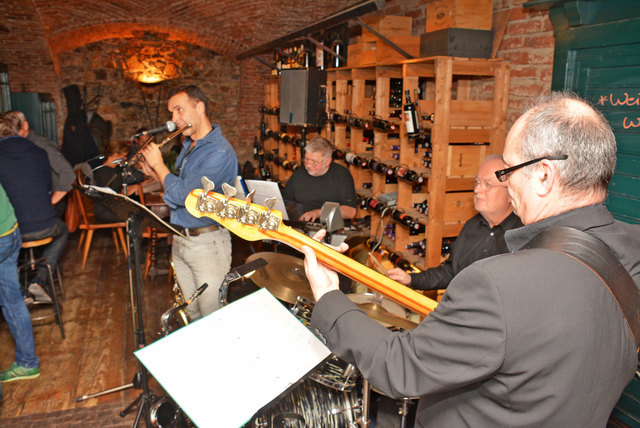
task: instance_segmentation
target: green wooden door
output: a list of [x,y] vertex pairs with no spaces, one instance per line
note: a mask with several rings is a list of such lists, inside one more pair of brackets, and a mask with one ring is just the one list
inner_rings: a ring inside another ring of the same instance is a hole
[[608,207],[616,218],[632,223],[640,223],[640,0],[538,0],[529,2],[524,6],[549,8],[549,15],[554,27],[555,47],[552,89],[572,91],[589,100],[604,113],[614,130],[618,145],[618,157],[616,171],[609,188]]

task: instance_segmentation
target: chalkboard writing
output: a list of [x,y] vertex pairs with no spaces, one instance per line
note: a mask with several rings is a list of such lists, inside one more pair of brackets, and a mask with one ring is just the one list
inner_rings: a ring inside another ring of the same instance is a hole
[[[605,95],[599,95],[598,106],[609,107],[618,107],[622,106],[626,107],[635,106],[640,106],[640,93],[636,94],[639,96],[630,96],[628,92],[624,92],[623,95],[617,96],[612,93]],[[634,117],[625,116],[622,120],[622,125],[623,129],[636,128],[640,127],[640,116]]]

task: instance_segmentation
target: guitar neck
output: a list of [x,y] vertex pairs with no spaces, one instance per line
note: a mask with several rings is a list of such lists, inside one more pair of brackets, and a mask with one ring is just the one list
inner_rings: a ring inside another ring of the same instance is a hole
[[[282,215],[279,211],[268,211],[265,207],[232,198],[228,198],[213,192],[205,192],[201,189],[195,189],[186,197],[185,206],[190,213],[197,217],[207,216],[244,239],[252,241],[270,239],[285,243],[299,250],[304,246],[308,246],[312,248],[321,262],[354,280],[363,284],[408,309],[425,316],[435,309],[437,302],[363,265],[328,246],[292,228],[281,223]],[[266,215],[274,221],[271,227],[260,227],[256,225],[258,216]],[[201,203],[197,202],[202,195],[207,195]],[[239,213],[240,208],[245,209],[245,214]],[[248,217],[248,212],[252,212],[252,217]],[[238,216],[242,217],[243,221],[239,220]],[[213,189],[213,183],[209,184]]]
[[288,226],[282,225],[275,231],[264,231],[263,233],[273,239],[287,244],[299,250],[305,245],[311,247],[320,261],[350,278],[363,284],[396,302],[404,307],[424,316],[428,315],[437,306],[437,302],[419,293],[412,289],[397,282],[382,274],[365,266],[324,244]]

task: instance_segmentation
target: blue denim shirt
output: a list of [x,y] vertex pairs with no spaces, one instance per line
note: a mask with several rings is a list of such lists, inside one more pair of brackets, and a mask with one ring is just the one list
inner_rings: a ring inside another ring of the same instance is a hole
[[194,149],[190,153],[188,150],[192,142],[190,136],[184,141],[182,150],[176,160],[176,169],[180,167],[179,176],[171,173],[164,178],[164,200],[171,210],[170,215],[171,223],[187,228],[197,228],[217,223],[206,217],[197,218],[191,215],[185,208],[185,200],[191,190],[202,187],[201,179],[204,175],[215,183],[215,192],[222,193],[221,188],[222,183],[233,185],[238,172],[238,163],[237,156],[232,146],[226,139],[217,125],[213,125],[214,129],[203,138],[197,141]]

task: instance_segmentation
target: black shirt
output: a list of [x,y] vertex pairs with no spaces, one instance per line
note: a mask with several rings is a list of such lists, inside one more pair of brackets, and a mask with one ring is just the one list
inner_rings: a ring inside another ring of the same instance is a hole
[[491,228],[483,216],[479,213],[466,222],[453,245],[449,258],[438,267],[431,268],[419,273],[411,274],[411,280],[410,287],[419,290],[445,289],[454,276],[475,261],[495,255],[509,252],[504,237],[505,231],[523,226],[519,218],[513,212],[499,224]]
[[298,168],[289,179],[282,193],[285,200],[296,202],[302,204],[303,213],[316,209],[320,209],[324,202],[330,201],[355,208],[357,205],[354,182],[352,177],[348,169],[341,165],[332,162],[327,172],[321,176],[311,176],[304,167]]

